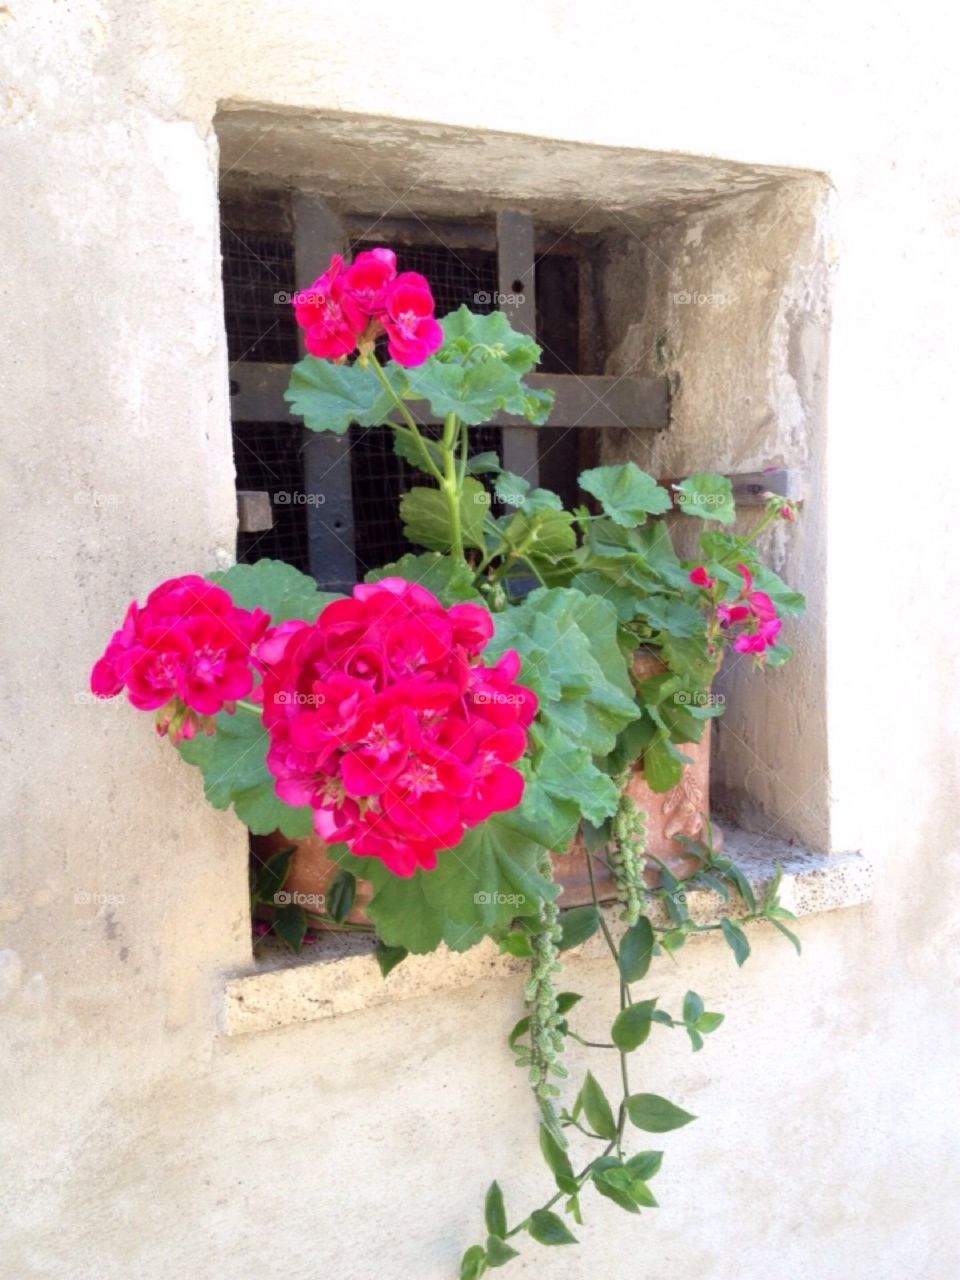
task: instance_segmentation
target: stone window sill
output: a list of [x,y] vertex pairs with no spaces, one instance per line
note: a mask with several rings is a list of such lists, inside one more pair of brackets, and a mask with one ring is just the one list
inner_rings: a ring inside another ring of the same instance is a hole
[[[373,944],[366,936],[332,933],[327,940],[308,946],[298,958],[279,948],[270,950],[249,970],[226,978],[221,1027],[227,1036],[267,1031],[373,1008],[382,1004],[467,988],[482,980],[523,974],[526,962],[500,953],[489,939],[463,954],[444,950],[424,956],[409,956],[383,980],[373,955]],[[781,841],[728,829],[725,850],[745,871],[759,897],[774,875],[776,863],[782,864],[781,903],[799,917],[866,904],[871,900],[871,864],[859,853],[827,855],[808,851]],[[723,902],[713,890],[694,889],[687,893],[687,907],[697,923],[713,923],[722,913]],[[605,946],[599,933],[568,955],[599,956]],[[604,908],[613,933],[622,929],[616,904]]]

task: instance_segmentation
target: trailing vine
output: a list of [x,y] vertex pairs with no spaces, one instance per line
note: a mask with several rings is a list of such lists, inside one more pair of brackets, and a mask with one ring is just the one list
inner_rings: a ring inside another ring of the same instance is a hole
[[[658,998],[635,998],[633,987],[647,976],[654,956],[675,954],[691,934],[720,931],[740,967],[751,953],[742,925],[763,919],[783,933],[800,952],[800,943],[784,921],[793,917],[779,899],[780,867],[759,904],[748,878],[734,862],[713,852],[708,824],[708,844],[684,843],[699,858],[699,866],[687,876],[677,877],[661,862],[661,884],[651,889],[642,882],[644,815],[631,801],[619,807],[605,858],[595,851],[586,854],[593,905],[561,913],[546,909],[527,941],[531,975],[524,991],[530,1012],[515,1025],[508,1039],[520,1065],[529,1066],[531,1084],[541,1110],[540,1148],[557,1190],[525,1217],[510,1225],[502,1189],[496,1180],[488,1189],[484,1209],[486,1243],[470,1246],[461,1259],[460,1280],[473,1280],[519,1255],[510,1242],[523,1233],[542,1245],[557,1246],[578,1241],[569,1224],[582,1225],[581,1193],[589,1186],[630,1214],[658,1206],[649,1182],[661,1167],[664,1152],[650,1148],[628,1154],[630,1129],[660,1135],[688,1124],[697,1117],[660,1095],[633,1091],[630,1080],[631,1055],[647,1041],[654,1025],[685,1030],[695,1053],[724,1020],[724,1014],[706,1009],[702,996],[690,989],[676,1015],[658,1007]],[[582,998],[575,992],[556,992],[554,977],[561,969],[557,947],[563,947],[565,922],[574,921],[570,936],[577,944],[599,930],[617,970],[621,1007],[611,1026],[609,1041],[589,1041],[573,1031],[566,1016]],[[622,1095],[614,1106],[592,1071],[587,1071],[571,1108],[555,1109],[560,1090],[548,1077],[568,1075],[557,1059],[567,1037],[586,1047],[617,1054]],[[687,890],[710,888],[726,905],[734,894],[743,908],[735,917],[724,912],[716,923],[698,923],[689,913]],[[617,940],[604,914],[597,890],[597,870],[604,868],[614,876],[624,929]],[[575,1172],[567,1135],[571,1130],[599,1146],[598,1152]],[[506,949],[518,951],[516,932],[501,940]],[[648,914],[634,914],[634,902],[647,906]]]

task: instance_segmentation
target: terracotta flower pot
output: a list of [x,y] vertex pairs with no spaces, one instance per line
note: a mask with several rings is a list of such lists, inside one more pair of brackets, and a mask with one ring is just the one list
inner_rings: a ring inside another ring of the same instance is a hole
[[[651,791],[639,768],[635,767],[627,784],[627,791],[647,816],[647,850],[680,877],[689,874],[699,863],[673,837],[684,836],[699,840],[706,839],[705,816],[709,811],[710,724],[707,720],[700,743],[686,743],[680,748],[692,761],[684,766],[679,783],[665,794]],[[326,845],[318,835],[292,840],[277,832],[264,836],[251,836],[253,854],[263,859],[292,844],[296,849],[283,891],[295,902],[299,897],[307,910],[319,908],[340,865],[326,856]],[[567,907],[592,901],[585,849],[578,835],[567,851],[553,854],[555,878],[562,887],[560,904]],[[641,680],[666,670],[656,657],[639,651],[634,657],[634,674]],[[347,920],[353,923],[368,923],[364,908],[370,897],[370,886],[361,880],[353,908]],[[609,900],[615,896],[611,877],[602,868],[594,868],[600,899]],[[658,865],[649,861],[644,875],[649,886],[654,887],[662,877]],[[722,833],[711,823],[714,850],[722,848]]]

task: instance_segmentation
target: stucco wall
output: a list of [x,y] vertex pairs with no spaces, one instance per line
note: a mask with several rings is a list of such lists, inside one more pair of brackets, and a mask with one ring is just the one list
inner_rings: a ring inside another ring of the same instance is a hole
[[[960,323],[957,91],[944,6],[726,5],[496,4],[468,12],[428,2],[407,10],[284,3],[18,4],[4,10],[5,77],[5,467],[4,792],[8,805],[2,895],[5,1082],[4,1277],[315,1277],[439,1280],[478,1230],[483,1188],[498,1175],[512,1204],[530,1204],[544,1185],[525,1085],[502,1043],[521,996],[507,983],[267,1035],[227,1041],[215,1035],[220,975],[247,960],[242,831],[201,804],[198,783],[133,713],[85,703],[85,672],[126,600],[165,574],[215,565],[233,544],[232,480],[218,262],[216,109],[223,102],[417,119],[826,174],[834,193],[826,216],[834,271],[827,425],[806,518],[815,532],[803,574],[819,580],[834,847],[863,849],[878,865],[875,906],[806,923],[804,960],[765,937],[742,972],[709,940],[651,987],[671,1003],[691,985],[728,1019],[702,1055],[655,1036],[637,1063],[645,1088],[668,1093],[703,1118],[667,1140],[659,1210],[637,1220],[592,1203],[582,1248],[545,1253],[531,1246],[514,1274],[556,1278],[616,1275],[949,1280],[955,1273],[956,1231],[956,753],[955,356]],[[570,979],[593,997],[597,1030],[610,1013],[607,971],[583,961]],[[821,681],[804,690],[822,764]],[[270,150],[263,128],[249,145]]]

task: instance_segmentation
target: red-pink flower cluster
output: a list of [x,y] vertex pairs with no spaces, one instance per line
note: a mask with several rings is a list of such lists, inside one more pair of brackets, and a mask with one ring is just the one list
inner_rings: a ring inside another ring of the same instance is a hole
[[765,592],[752,589],[752,575],[744,564],[738,563],[736,567],[744,579],[744,587],[735,602],[718,604],[717,613],[723,627],[743,626],[733,642],[733,647],[737,652],[762,654],[776,643],[782,623],[770,598]]
[[340,255],[333,255],[326,271],[306,290],[295,293],[293,301],[296,320],[305,332],[305,346],[312,355],[323,358],[343,359],[359,348],[370,352],[378,336],[386,332],[390,357],[406,367],[422,364],[443,343],[443,331],[434,316],[434,301],[427,279],[416,271],[397,274],[395,253],[386,247],[361,252],[348,267]]
[[538,701],[532,691],[515,682],[521,660],[509,650],[491,667],[478,660],[494,629],[487,609],[465,602],[445,609],[427,589],[399,578],[386,578],[374,584],[355,586],[352,596],[330,603],[314,623],[286,622],[269,632],[257,651],[264,670],[263,717],[271,738],[266,762],[276,779],[276,793],[289,804],[313,806],[315,830],[327,841],[344,841],[356,855],[378,857],[400,877],[435,865],[438,850],[455,846],[468,828],[520,802],[524,777],[510,765],[522,755]]
[[229,593],[195,574],[167,580],[152,591],[143,607],[132,601],[120,629],[116,631],[91,673],[91,691],[99,697],[114,697],[126,687],[130,703],[141,710],[157,710],[157,730],[176,741],[193,736],[198,729],[213,733],[213,718],[221,709],[234,710],[234,701],[250,692],[253,682],[252,650],[264,635],[270,616],[259,609],[249,611],[235,606]]

